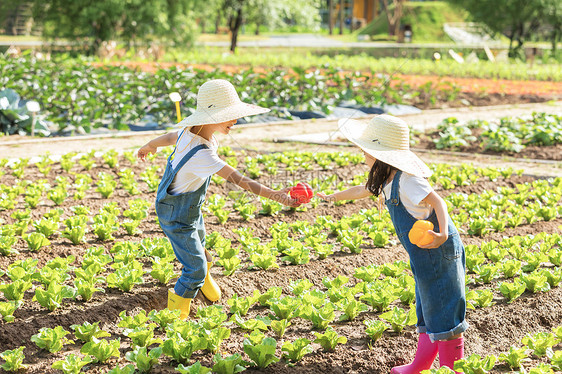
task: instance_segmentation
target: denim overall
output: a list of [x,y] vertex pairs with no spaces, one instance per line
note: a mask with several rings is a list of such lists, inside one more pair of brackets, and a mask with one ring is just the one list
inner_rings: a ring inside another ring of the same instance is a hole
[[[465,319],[466,306],[465,291],[465,251],[457,230],[448,214],[448,240],[439,247],[432,249],[423,249],[411,243],[408,237],[408,233],[417,219],[409,213],[400,200],[399,189],[399,182],[402,172],[397,170],[392,182],[391,195],[385,202],[390,214],[397,236],[409,255],[411,268],[415,281],[417,327],[418,333],[427,333],[432,341],[441,340],[446,340],[465,331],[469,326]],[[426,219],[434,224],[434,231],[440,232],[439,225],[435,211]]]
[[162,229],[170,241],[177,259],[183,266],[182,273],[174,288],[174,292],[178,295],[185,298],[194,298],[199,289],[203,286],[207,272],[207,261],[204,250],[205,246],[205,229],[201,207],[205,200],[206,193],[211,177],[210,175],[203,184],[196,191],[188,192],[177,195],[169,195],[168,189],[177,173],[186,162],[199,150],[208,147],[202,144],[191,149],[174,169],[171,161],[176,150],[169,156],[164,174],[158,188],[156,200],[156,212]]

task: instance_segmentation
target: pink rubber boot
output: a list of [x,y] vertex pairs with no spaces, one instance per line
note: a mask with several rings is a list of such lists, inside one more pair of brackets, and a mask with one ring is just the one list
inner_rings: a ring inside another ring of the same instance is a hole
[[419,374],[421,371],[430,369],[438,353],[438,342],[432,343],[429,337],[426,333],[421,333],[419,337],[418,345],[415,357],[412,363],[392,368],[391,374]]
[[437,342],[439,354],[440,367],[446,366],[453,370],[454,368],[454,363],[458,360],[464,358],[464,341],[462,336],[454,340],[442,341]]

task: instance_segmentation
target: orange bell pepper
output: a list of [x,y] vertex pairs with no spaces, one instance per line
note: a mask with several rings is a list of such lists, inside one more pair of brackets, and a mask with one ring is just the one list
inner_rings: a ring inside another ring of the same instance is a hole
[[410,242],[415,245],[420,246],[427,245],[433,241],[433,237],[428,232],[429,230],[433,230],[434,226],[432,222],[425,220],[417,220],[414,224],[408,235]]

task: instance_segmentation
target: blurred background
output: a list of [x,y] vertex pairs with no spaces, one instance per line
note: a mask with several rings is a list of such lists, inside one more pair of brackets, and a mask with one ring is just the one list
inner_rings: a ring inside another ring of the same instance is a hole
[[[182,113],[187,116],[194,107],[198,85],[209,79],[224,78],[233,81],[243,99],[272,108],[271,115],[251,119],[259,122],[304,118],[326,118],[386,112],[400,114],[435,108],[545,101],[559,98],[561,71],[562,2],[555,0],[529,0],[524,2],[468,0],[428,1],[394,0],[98,0],[5,0],[0,3],[0,123],[3,134],[29,134],[35,116],[36,135],[87,133],[106,129],[135,130],[161,128],[175,122],[174,104],[168,97],[170,92],[180,92]],[[29,112],[27,101],[38,102],[36,112]]]

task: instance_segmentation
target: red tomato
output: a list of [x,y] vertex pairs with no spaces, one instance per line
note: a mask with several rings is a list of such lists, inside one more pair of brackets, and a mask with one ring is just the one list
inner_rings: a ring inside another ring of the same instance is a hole
[[291,189],[289,193],[291,197],[291,198],[295,199],[301,204],[305,204],[309,202],[310,202],[311,198],[313,197],[314,193],[311,187],[306,183],[298,183],[296,186]]

